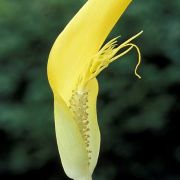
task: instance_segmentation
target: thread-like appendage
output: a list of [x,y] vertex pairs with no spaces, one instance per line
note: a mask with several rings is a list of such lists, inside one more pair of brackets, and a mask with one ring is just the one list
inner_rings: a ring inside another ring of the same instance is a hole
[[84,141],[89,160],[88,164],[90,164],[91,156],[92,151],[89,148],[90,141],[89,138],[90,138],[89,131],[89,123],[87,109],[88,111],[88,93],[87,91],[77,90],[78,91],[73,90],[72,93],[72,95],[69,101],[70,105],[69,109],[70,108],[74,116],[74,118],[77,123]]

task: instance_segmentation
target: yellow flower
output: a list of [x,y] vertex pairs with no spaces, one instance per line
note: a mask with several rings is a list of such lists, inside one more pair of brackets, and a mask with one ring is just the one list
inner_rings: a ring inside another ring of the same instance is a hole
[[[48,77],[54,96],[55,127],[58,147],[63,167],[68,177],[77,180],[87,180],[92,179],[92,174],[96,165],[98,157],[100,145],[100,134],[97,121],[96,104],[96,100],[98,92],[98,83],[96,77],[98,74],[112,62],[129,52],[134,47],[137,51],[139,56],[139,60],[134,73],[140,78],[136,71],[140,63],[141,59],[139,48],[134,44],[130,42],[142,33],[142,31],[117,47],[116,42],[117,38],[113,39],[101,48],[106,38],[122,14],[131,2],[131,0],[88,0],[86,3],[70,22],[58,37],[53,46],[49,56],[48,65]],[[118,53],[118,52],[125,48],[124,52]]]

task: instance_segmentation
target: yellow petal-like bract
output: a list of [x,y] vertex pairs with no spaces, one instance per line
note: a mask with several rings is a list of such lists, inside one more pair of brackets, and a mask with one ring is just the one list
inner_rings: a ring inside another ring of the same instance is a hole
[[[48,77],[54,96],[55,127],[58,147],[63,167],[68,177],[77,180],[90,180],[97,162],[100,146],[100,134],[97,121],[96,102],[98,91],[98,83],[96,79],[97,75],[112,62],[124,55],[134,47],[137,51],[139,56],[139,60],[135,70],[136,75],[140,78],[136,71],[141,59],[139,48],[134,44],[131,41],[142,33],[142,31],[119,46],[116,46],[116,38],[112,40],[101,48],[106,38],[120,17],[129,5],[132,0],[88,0],[84,6],[80,10],[61,33],[56,40],[49,55],[48,66]],[[125,52],[117,53],[122,49],[126,48]]]

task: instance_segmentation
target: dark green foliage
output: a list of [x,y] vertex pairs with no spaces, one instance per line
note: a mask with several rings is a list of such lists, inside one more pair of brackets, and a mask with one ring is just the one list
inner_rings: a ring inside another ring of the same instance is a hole
[[[136,62],[136,55],[134,51],[113,64],[99,76],[100,92],[98,99],[98,116],[102,137],[100,158],[93,179],[102,180],[116,179],[149,180],[180,180],[180,161],[179,122],[178,113],[180,109],[180,66],[180,20],[180,0],[171,1],[165,0],[160,1],[154,0],[149,1],[139,0],[132,3],[115,28],[108,39],[120,35],[119,43],[143,29],[145,33],[135,41],[141,48],[143,57],[143,62],[139,71],[142,76],[142,80],[138,80],[133,73]],[[48,180],[66,179],[60,164],[55,136],[53,118],[53,98],[46,78],[46,67],[49,51],[56,37],[86,0],[4,0],[0,0],[0,141],[0,179],[16,178],[26,180],[34,178]]]

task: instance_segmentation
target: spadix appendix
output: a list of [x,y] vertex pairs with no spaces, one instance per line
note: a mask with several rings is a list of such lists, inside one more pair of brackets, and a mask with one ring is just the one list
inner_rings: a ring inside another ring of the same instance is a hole
[[131,2],[131,0],[88,0],[85,4],[67,25],[57,38],[50,52],[48,63],[48,79],[54,95],[54,103],[55,125],[57,143],[63,168],[68,177],[75,180],[88,180],[92,179],[92,175],[98,159],[100,146],[100,133],[97,119],[96,104],[98,92],[98,83],[96,78],[103,69],[107,68],[109,64],[123,56],[133,49],[137,51],[138,58],[137,65],[135,68],[135,75],[139,78],[141,78],[137,71],[141,61],[141,56],[139,48],[132,41],[140,35],[142,31],[121,44],[122,45],[117,45],[117,38],[112,39],[111,41],[104,45],[103,44],[108,35],[112,29]]

